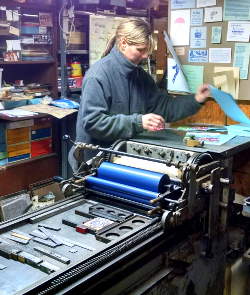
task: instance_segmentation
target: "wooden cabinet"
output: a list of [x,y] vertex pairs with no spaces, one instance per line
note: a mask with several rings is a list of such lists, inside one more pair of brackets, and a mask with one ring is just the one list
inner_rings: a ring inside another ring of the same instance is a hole
[[[2,75],[3,84],[25,86],[21,90],[29,89],[28,84],[35,84],[47,90],[52,98],[58,98],[57,71],[58,37],[58,12],[56,4],[56,0],[1,0],[0,15],[0,66],[3,70]],[[25,189],[28,189],[29,185],[35,182],[47,179],[59,174],[60,141],[59,138],[59,120],[53,120],[53,128],[52,134],[43,134],[44,138],[39,138],[41,132],[48,131],[50,128],[33,129],[36,127],[29,126],[29,138],[20,139],[17,143],[8,141],[7,135],[0,137],[0,155],[2,164],[0,164],[0,196]],[[1,124],[7,125],[10,122],[1,120]],[[21,136],[21,128],[15,130]],[[1,130],[2,134],[7,134],[5,130]],[[5,104],[10,102],[5,100]],[[34,96],[35,99],[39,94]]]

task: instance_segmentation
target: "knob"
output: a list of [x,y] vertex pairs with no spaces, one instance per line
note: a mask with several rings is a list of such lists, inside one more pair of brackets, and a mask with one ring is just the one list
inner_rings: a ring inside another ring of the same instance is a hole
[[144,149],[144,153],[147,155],[150,155],[148,154],[152,153],[150,149],[149,148],[145,148],[147,149]]
[[164,156],[165,158],[166,152],[165,151],[161,151],[157,154],[161,155],[159,156],[163,158]]

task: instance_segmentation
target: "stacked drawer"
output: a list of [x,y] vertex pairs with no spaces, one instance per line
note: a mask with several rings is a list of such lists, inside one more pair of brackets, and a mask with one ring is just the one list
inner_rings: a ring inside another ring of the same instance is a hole
[[52,118],[45,117],[32,120],[34,119],[4,123],[0,123],[0,166],[4,165],[21,160],[35,157],[47,154],[52,153]]
[[35,119],[34,125],[31,128],[31,157],[34,157],[43,155],[48,154],[52,152],[52,118],[50,117],[45,117],[43,118]]
[[7,123],[6,128],[6,139],[7,147],[8,159],[8,163],[16,162],[17,161],[30,158],[31,145],[30,144],[30,128],[34,123],[34,119],[19,121],[18,121]]
[[6,143],[6,138],[5,133],[6,127],[6,123],[2,123],[1,121],[0,126],[0,166],[5,165],[8,163],[8,159]]

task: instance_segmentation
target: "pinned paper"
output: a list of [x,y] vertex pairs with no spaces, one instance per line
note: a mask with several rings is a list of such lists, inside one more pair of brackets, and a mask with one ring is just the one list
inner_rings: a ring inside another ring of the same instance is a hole
[[203,10],[202,8],[200,9],[191,9],[191,26],[199,26],[203,24]]
[[209,8],[205,8],[205,11],[204,22],[217,22],[222,21],[222,7],[207,7]]
[[196,93],[198,87],[203,84],[203,78],[204,68],[203,66],[189,65],[183,65],[183,68],[185,76],[187,79],[188,85],[192,93]]
[[170,32],[170,36],[174,46],[176,46],[189,45],[189,41],[190,21],[190,11],[191,10],[188,9],[184,10],[179,10],[171,11],[171,17]]
[[190,92],[186,79],[181,69],[174,59],[172,58],[168,58],[168,87],[167,87],[169,91],[178,92]]
[[209,48],[209,62],[212,63],[231,63],[231,48]]
[[218,26],[214,26],[212,27],[211,38],[211,43],[216,44],[217,44],[221,43],[221,39],[222,27]]
[[[224,92],[228,92],[236,99],[240,98],[239,97],[239,87],[240,73],[239,68],[235,67],[214,67],[214,72],[216,76],[220,75],[221,73],[223,76],[224,72],[227,76],[226,72],[229,72],[233,77],[232,87],[233,85],[235,90],[231,92],[226,90],[226,89],[221,88],[221,90],[226,91]],[[220,87],[215,86],[218,88]],[[229,80],[227,81],[229,82]],[[230,80],[231,81],[231,78]]]
[[233,64],[234,67],[239,67],[240,69],[240,79],[248,79],[249,64],[250,52],[250,43],[235,43],[234,59]]

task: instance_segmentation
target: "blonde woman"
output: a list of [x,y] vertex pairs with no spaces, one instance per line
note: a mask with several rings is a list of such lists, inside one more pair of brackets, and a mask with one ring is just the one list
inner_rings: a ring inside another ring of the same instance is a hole
[[[209,91],[206,85],[201,86],[196,94],[177,97],[174,98],[159,90],[151,76],[138,66],[140,62],[151,54],[154,47],[154,42],[150,26],[145,20],[135,18],[133,19],[126,19],[119,24],[115,35],[111,38],[103,55],[103,58],[96,62],[88,71],[84,78],[83,82],[81,102],[77,120],[76,137],[76,141],[97,144],[103,146],[110,146],[116,139],[126,139],[134,137],[144,130],[153,131],[164,128],[165,122],[172,122],[193,114],[198,111],[203,103],[209,95]],[[69,159],[74,171],[76,168],[76,163],[71,155]],[[94,154],[88,153],[85,158],[85,160],[89,159]]]

